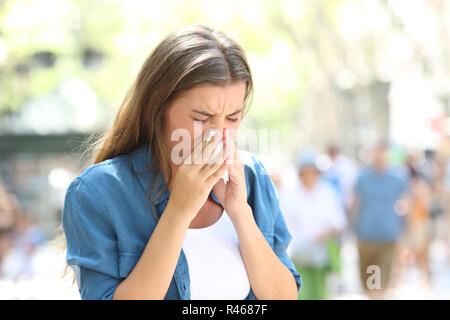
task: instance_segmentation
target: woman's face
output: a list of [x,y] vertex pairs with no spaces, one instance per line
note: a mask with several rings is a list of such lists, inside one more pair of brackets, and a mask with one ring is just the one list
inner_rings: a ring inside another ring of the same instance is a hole
[[[231,129],[229,132],[231,139],[239,127],[244,106],[244,100],[246,88],[246,83],[242,81],[225,86],[203,85],[198,86],[187,91],[176,99],[172,103],[167,112],[166,123],[167,130],[166,135],[169,140],[170,150],[181,141],[171,141],[172,133],[177,129],[186,129],[191,139],[190,144],[193,147],[193,141],[207,130],[212,128],[223,129],[221,128]],[[195,121],[201,130],[194,131],[194,125]]]
[[314,167],[312,166],[307,166],[299,170],[299,175],[302,182],[304,186],[308,189],[313,189],[317,182],[318,182],[320,175],[319,171]]

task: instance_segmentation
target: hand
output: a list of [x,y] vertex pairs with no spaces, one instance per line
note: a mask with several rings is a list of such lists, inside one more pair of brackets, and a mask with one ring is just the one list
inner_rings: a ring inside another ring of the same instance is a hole
[[199,141],[192,152],[188,155],[180,166],[173,180],[171,194],[167,206],[172,209],[168,211],[176,215],[184,221],[190,223],[206,201],[213,187],[223,175],[229,166],[225,161],[224,153],[222,153],[220,158],[210,163],[209,161],[218,144],[222,142],[222,138],[214,139],[205,145],[203,140]]
[[228,214],[233,223],[242,217],[242,215],[251,214],[251,210],[247,202],[247,192],[245,176],[245,171],[243,162],[241,161],[234,143],[231,139],[225,138],[225,161],[229,164],[228,169],[229,181],[225,184],[221,178],[213,187],[213,192]]

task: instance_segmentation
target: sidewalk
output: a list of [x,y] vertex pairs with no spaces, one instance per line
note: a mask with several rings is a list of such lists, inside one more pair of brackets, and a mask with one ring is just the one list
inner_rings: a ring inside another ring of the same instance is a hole
[[[7,299],[22,299],[79,300],[80,298],[76,284],[71,285],[71,279],[62,277],[62,272],[64,265],[64,257],[48,246],[42,246],[35,253],[32,261],[32,265],[35,275],[31,277],[23,277],[16,280],[0,279],[0,300]],[[421,285],[421,276],[416,268],[407,269],[399,282],[399,287],[387,293],[387,299],[450,299],[450,264],[445,258],[445,244],[435,241],[430,248],[430,258],[433,274],[432,286],[430,291],[424,290]],[[341,279],[330,279],[330,290],[329,299],[338,300],[354,299],[359,300],[368,298],[363,294],[359,279],[358,256],[354,240],[350,238],[343,241],[342,252],[342,272]]]
[[[422,276],[415,266],[405,270],[398,282],[400,284],[396,288],[386,292],[386,298],[394,300],[401,299],[409,300],[446,299],[450,299],[450,262],[446,260],[445,244],[439,241],[434,241],[430,247],[430,261],[432,273],[432,281],[430,290],[426,290],[422,284]],[[351,299],[367,299],[362,290],[359,277],[358,255],[356,245],[356,240],[350,237],[343,242],[342,251],[342,269],[341,280],[336,283],[331,280],[330,287],[330,299],[342,300]]]
[[37,249],[32,259],[32,269],[34,272],[34,276],[23,276],[16,280],[6,279],[0,279],[0,300],[9,299],[38,299],[61,300],[78,300],[80,299],[76,283],[72,287],[70,279],[66,279],[62,277],[62,273],[64,266],[64,257],[53,249],[46,245]]

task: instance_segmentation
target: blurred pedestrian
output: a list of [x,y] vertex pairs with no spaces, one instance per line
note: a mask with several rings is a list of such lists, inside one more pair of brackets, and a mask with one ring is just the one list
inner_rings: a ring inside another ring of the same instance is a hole
[[44,243],[45,239],[31,216],[25,214],[22,209],[16,197],[0,184],[0,277],[15,279],[24,276],[33,276],[32,260],[35,250],[39,245]]
[[12,228],[21,212],[17,198],[13,194],[7,190],[6,186],[3,184],[0,178],[0,229],[8,229]]
[[340,197],[345,208],[347,210],[352,203],[353,191],[353,187],[358,173],[356,164],[348,157],[341,153],[339,147],[334,144],[328,145],[326,156],[329,164],[323,174],[324,178],[331,182]]
[[13,239],[14,228],[19,215],[20,211],[16,197],[8,191],[5,185],[4,185],[0,179],[0,278],[5,276],[4,266],[5,262],[13,247],[14,240]]
[[13,242],[12,229],[8,228],[0,228],[0,279],[4,278],[5,277],[5,273],[3,269],[5,258],[7,257],[11,250],[13,246]]
[[407,219],[406,229],[407,237],[407,244],[410,249],[416,264],[423,273],[425,277],[424,285],[428,290],[430,287],[431,279],[431,275],[428,256],[430,243],[432,238],[432,228],[430,214],[431,194],[430,187],[415,168],[410,167],[410,181],[411,204]]
[[293,236],[292,242],[288,248],[288,253],[291,257],[298,271],[302,274],[303,282],[303,288],[298,299],[313,300],[326,299],[327,288],[326,284],[327,276],[330,271],[338,271],[339,267],[339,248],[334,237],[340,233],[346,225],[346,217],[341,204],[332,186],[321,177],[321,173],[317,166],[315,153],[307,151],[301,154],[297,162],[297,171],[298,175],[295,183],[289,186],[283,185],[280,189],[280,205],[285,215],[288,227]]
[[406,180],[387,164],[387,145],[379,142],[373,150],[371,163],[362,169],[355,184],[355,190],[356,233],[358,240],[358,247],[360,267],[360,275],[363,287],[370,299],[379,299],[383,298],[390,281],[392,263],[395,257],[397,242],[404,228],[404,216],[406,209],[404,196],[407,189]]

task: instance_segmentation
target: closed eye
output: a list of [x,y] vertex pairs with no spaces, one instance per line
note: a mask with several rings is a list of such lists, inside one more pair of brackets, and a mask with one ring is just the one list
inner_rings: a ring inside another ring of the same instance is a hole
[[200,119],[193,117],[194,122],[195,121],[205,122],[210,118]]

